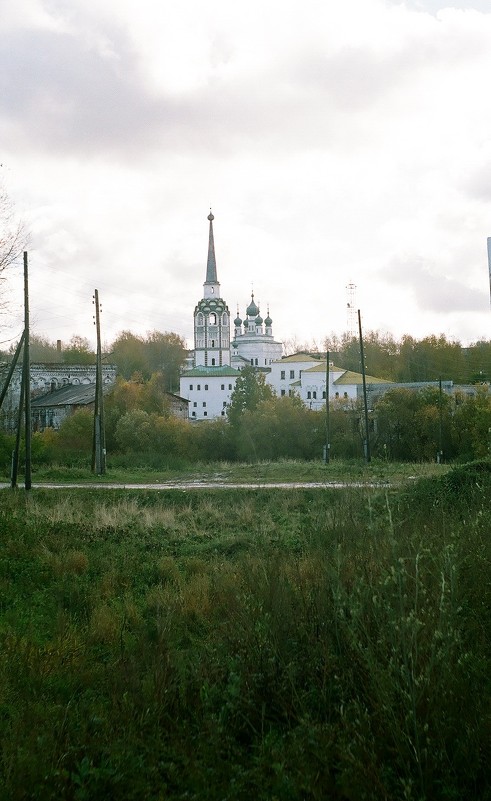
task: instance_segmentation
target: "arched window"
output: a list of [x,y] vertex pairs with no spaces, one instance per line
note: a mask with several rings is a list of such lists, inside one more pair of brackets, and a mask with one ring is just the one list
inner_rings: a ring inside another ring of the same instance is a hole
[[209,324],[212,325],[216,325],[217,323],[217,316],[215,312],[211,312],[209,316]]
[[228,317],[226,313],[225,312],[222,316],[222,324],[223,326],[227,326],[228,324]]
[[204,323],[204,318],[202,313],[200,311],[197,316],[197,324],[198,326],[202,326]]

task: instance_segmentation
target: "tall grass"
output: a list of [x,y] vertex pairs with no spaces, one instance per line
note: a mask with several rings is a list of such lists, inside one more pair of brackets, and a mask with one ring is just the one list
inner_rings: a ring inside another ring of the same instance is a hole
[[102,491],[13,493],[1,494],[0,527],[0,700],[1,786],[5,797],[13,799],[317,799],[490,799],[490,666],[491,592],[489,578],[491,472],[480,464],[400,490],[299,491],[139,492]]

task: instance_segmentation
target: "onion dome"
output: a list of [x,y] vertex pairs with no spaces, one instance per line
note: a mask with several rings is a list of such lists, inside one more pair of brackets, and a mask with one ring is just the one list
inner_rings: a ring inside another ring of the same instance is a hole
[[242,319],[238,316],[237,316],[234,321],[234,325],[237,327],[240,327],[242,324]]
[[258,315],[255,320],[256,325],[262,325],[263,323],[263,318],[259,315]]
[[247,308],[246,312],[248,317],[255,317],[260,314],[259,313],[259,309],[255,303],[254,300],[254,293],[252,293],[251,298],[251,302]]
[[268,303],[267,316],[264,322],[267,327],[271,327],[272,323],[272,320],[270,316],[269,309],[269,305]]

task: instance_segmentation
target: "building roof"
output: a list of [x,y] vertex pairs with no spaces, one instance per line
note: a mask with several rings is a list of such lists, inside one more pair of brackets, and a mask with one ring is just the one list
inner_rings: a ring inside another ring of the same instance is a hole
[[[326,361],[317,363],[311,367],[305,369],[301,373],[312,373],[319,372],[325,374],[326,370]],[[330,364],[329,371],[337,373],[342,373],[346,372],[344,368],[340,368]]]
[[[309,354],[303,352],[299,352],[288,356],[283,357],[279,360],[277,360],[273,363],[277,363],[304,362],[312,362],[316,363],[320,361],[319,359],[314,357]],[[324,363],[325,366],[325,360]]]
[[215,252],[214,246],[213,223],[214,216],[210,209],[210,213],[208,216],[209,224],[209,241],[207,265],[206,280],[206,284],[214,284],[218,283],[217,278],[217,274]]
[[[363,374],[348,370],[332,383],[336,385],[358,385],[363,383]],[[366,375],[365,378],[367,384],[388,384],[387,380]]]
[[198,366],[189,370],[185,371],[181,375],[182,378],[191,377],[209,377],[236,376],[240,376],[240,371],[229,366],[225,365],[226,366],[211,366],[213,367]]
[[[31,400],[31,408],[38,408],[75,405],[78,406],[84,406],[89,405],[95,402],[96,387],[95,382],[91,384],[68,385]],[[104,393],[110,392],[114,385],[105,385],[103,389]]]

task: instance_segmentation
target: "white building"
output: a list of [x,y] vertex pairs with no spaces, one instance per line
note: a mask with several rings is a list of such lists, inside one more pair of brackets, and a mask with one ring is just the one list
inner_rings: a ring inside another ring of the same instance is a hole
[[[266,377],[266,382],[272,386],[278,396],[288,396],[297,395],[307,407],[313,410],[318,410],[325,407],[326,399],[326,360],[304,353],[298,353],[285,357],[271,364],[271,371]],[[329,362],[329,399],[337,400],[352,401],[356,400],[363,382],[362,374],[340,368]],[[370,385],[388,383],[384,380],[370,376],[366,376],[366,383]]]
[[194,312],[194,350],[191,357],[192,367],[183,372],[180,379],[180,396],[189,401],[189,418],[193,420],[213,419],[225,416],[236,381],[242,368],[249,365],[268,371],[272,362],[281,356],[283,344],[274,340],[269,312],[265,320],[261,317],[259,308],[254,301],[254,295],[246,311],[246,318],[242,320],[238,313],[231,333],[230,313],[226,303],[221,297],[216,265],[213,225],[214,215],[209,212],[209,238],[206,276],[203,288],[203,296],[196,306]]

